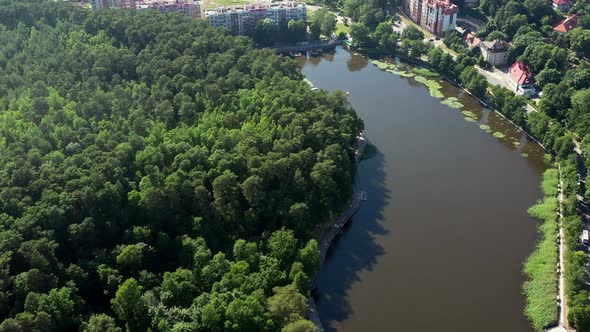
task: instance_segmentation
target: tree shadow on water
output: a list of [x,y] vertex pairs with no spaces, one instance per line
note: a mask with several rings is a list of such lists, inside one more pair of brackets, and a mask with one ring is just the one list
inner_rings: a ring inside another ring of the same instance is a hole
[[335,321],[346,321],[352,313],[348,298],[348,293],[354,283],[361,281],[360,272],[367,270],[372,270],[377,262],[377,258],[385,253],[383,249],[376,241],[375,236],[384,235],[388,232],[382,225],[384,218],[383,211],[390,199],[390,192],[385,183],[384,156],[376,146],[376,154],[371,158],[360,163],[359,170],[362,190],[366,191],[367,200],[362,202],[360,209],[334,240],[331,247],[328,251],[325,263],[319,277],[319,284],[314,294],[317,304],[320,317],[326,331],[336,331],[329,323]]

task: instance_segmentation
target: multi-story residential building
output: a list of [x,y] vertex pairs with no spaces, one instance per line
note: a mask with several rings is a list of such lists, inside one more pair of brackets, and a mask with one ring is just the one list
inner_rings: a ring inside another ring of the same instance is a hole
[[105,9],[113,7],[125,9],[135,9],[136,7],[136,0],[92,0],[92,5],[93,9]]
[[241,7],[220,7],[214,10],[206,12],[205,15],[210,25],[214,27],[227,27],[233,34],[246,35],[253,33],[257,22],[265,18],[269,18],[275,21],[279,27],[286,27],[290,20],[298,20],[307,21],[307,7],[303,4],[292,2],[282,2],[284,3],[258,4],[248,5]]
[[493,66],[498,66],[506,64],[508,59],[508,50],[510,45],[506,42],[500,39],[496,39],[492,41],[486,41],[482,42],[480,46],[482,55],[485,61],[489,63]]
[[202,18],[201,4],[199,1],[191,0],[135,0],[139,2],[138,9],[155,9],[165,13],[172,12],[178,13],[187,16],[194,18]]
[[403,8],[412,20],[426,29],[436,35],[440,35],[445,32],[455,29],[456,25],[457,15],[459,11],[458,7],[450,2],[450,0],[404,0]]
[[195,18],[201,18],[201,5],[199,1],[191,0],[93,0],[93,9],[121,8],[122,9],[155,9],[164,12],[174,12]]

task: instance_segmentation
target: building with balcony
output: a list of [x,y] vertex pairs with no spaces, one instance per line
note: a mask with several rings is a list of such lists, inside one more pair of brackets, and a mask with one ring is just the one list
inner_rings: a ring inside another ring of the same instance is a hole
[[136,7],[136,0],[92,0],[92,8],[95,9],[121,8],[122,9],[135,9]]
[[135,0],[138,2],[137,9],[152,9],[157,10],[164,13],[177,13],[197,19],[203,17],[201,8],[201,4],[199,1],[191,0]]
[[294,2],[281,2],[283,3],[261,4],[255,4],[237,7],[219,7],[215,10],[207,11],[205,15],[210,25],[214,27],[227,27],[234,35],[248,35],[253,33],[258,21],[267,18],[274,20],[280,28],[285,28],[290,20],[301,20],[307,23],[307,9],[305,4]]
[[404,0],[402,7],[406,13],[413,21],[432,33],[436,35],[441,35],[447,31],[454,30],[456,26],[457,16],[459,10],[457,6],[448,0]]

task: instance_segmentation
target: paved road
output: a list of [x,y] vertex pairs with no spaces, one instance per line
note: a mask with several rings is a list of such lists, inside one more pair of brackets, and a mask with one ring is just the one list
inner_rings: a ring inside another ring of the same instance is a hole
[[558,193],[559,211],[559,278],[558,287],[560,303],[559,310],[559,327],[565,327],[569,326],[568,321],[567,314],[568,308],[567,303],[567,299],[565,293],[565,278],[564,274],[565,270],[565,261],[564,257],[566,249],[563,225],[563,184],[560,167],[558,167],[559,171],[559,189]]
[[[490,69],[484,69],[478,66],[474,66],[488,81],[492,85],[497,85],[502,86],[514,92],[514,88],[508,83],[508,72],[507,74],[508,67],[504,67],[498,68],[495,67]],[[526,108],[527,114],[533,112],[537,112],[537,109],[527,103]],[[537,104],[540,98],[533,98],[532,100]]]

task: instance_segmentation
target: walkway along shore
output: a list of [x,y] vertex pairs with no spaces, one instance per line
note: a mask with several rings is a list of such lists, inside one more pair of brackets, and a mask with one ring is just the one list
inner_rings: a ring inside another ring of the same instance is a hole
[[[353,192],[351,205],[347,210],[343,212],[330,229],[322,237],[319,245],[320,253],[320,264],[319,269],[312,278],[311,283],[311,290],[316,289],[320,272],[324,264],[327,252],[336,236],[358,210],[360,208],[361,198],[361,193],[360,176],[358,170],[358,166],[362,158],[366,144],[366,140],[362,132],[356,137],[355,161],[357,170],[355,177],[355,182]],[[308,299],[308,319],[315,323],[320,332],[324,332],[325,330],[321,322],[315,301],[311,295]]]
[[548,332],[563,332],[570,331],[567,315],[568,308],[565,287],[565,252],[566,248],[563,225],[563,202],[564,198],[563,193],[563,183],[560,165],[558,163],[559,185],[558,189],[559,219],[559,236],[558,240],[559,244],[558,249],[558,260],[559,264],[558,283],[559,311],[559,318],[558,325],[555,327],[547,329]]

